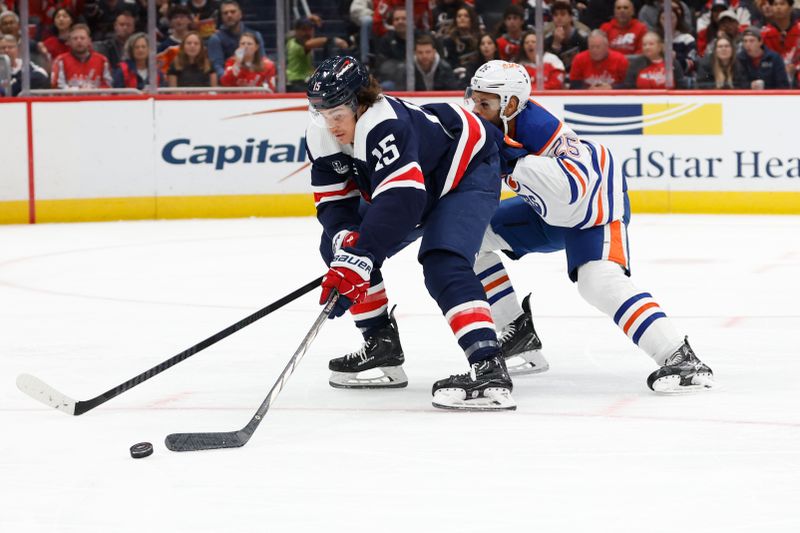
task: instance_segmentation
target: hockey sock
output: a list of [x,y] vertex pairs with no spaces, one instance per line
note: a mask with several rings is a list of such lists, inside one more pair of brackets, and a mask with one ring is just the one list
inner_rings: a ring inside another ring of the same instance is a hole
[[509,277],[498,254],[490,251],[483,251],[478,254],[475,264],[474,270],[482,284],[488,301],[491,307],[491,313],[497,327],[501,329],[511,322],[523,312]]
[[375,330],[383,328],[389,324],[388,301],[381,273],[379,269],[374,269],[370,280],[371,284],[367,292],[365,299],[357,304],[352,305],[349,310],[355,322],[355,325],[360,329],[365,340],[366,340],[373,334]]
[[625,274],[618,264],[610,261],[599,260],[586,263],[578,269],[578,289],[582,297],[589,303],[613,319],[616,323],[630,339],[653,358],[659,366],[663,365],[666,358],[676,350],[683,342],[683,337],[678,333],[673,324],[650,294],[639,289]]
[[458,342],[471,364],[498,354],[499,347],[490,309],[483,287],[468,261],[461,256],[444,250],[436,250],[426,254],[421,260],[427,289],[439,306],[448,322]]

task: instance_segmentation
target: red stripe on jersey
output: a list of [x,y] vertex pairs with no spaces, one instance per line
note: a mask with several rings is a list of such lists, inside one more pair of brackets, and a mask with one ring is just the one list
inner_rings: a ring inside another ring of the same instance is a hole
[[413,181],[424,185],[424,177],[418,165],[415,165],[399,175],[393,176],[391,175],[380,183],[373,192],[373,196],[379,194],[386,189],[389,184],[400,181]]
[[469,163],[474,155],[474,149],[481,137],[481,129],[477,118],[469,112],[460,111],[466,119],[467,125],[467,140],[460,158],[451,190],[455,189],[458,185],[464,174]]
[[490,310],[485,308],[470,308],[455,314],[449,319],[450,326],[454,334],[458,334],[461,329],[475,322],[492,322],[492,319]]
[[376,310],[388,304],[388,299],[384,297],[383,299],[369,302],[360,302],[351,306],[350,310],[352,314],[361,314]]
[[314,195],[314,202],[319,203],[322,199],[331,197],[336,196],[343,196],[352,191],[357,189],[356,183],[352,180],[348,180],[343,188],[337,190],[319,193],[315,192]]

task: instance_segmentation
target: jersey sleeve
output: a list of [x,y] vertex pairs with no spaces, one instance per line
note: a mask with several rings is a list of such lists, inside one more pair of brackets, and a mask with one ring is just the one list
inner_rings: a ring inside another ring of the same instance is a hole
[[370,254],[376,262],[381,263],[390,252],[401,243],[420,222],[428,199],[424,178],[419,160],[419,140],[405,123],[398,120],[387,120],[377,125],[367,134],[366,145],[367,165],[370,171],[372,192],[371,196],[372,204],[365,214],[359,230],[360,236],[356,252]]
[[352,230],[358,228],[361,221],[358,211],[360,192],[353,177],[352,158],[341,151],[334,139],[328,139],[326,133],[311,125],[306,132],[308,157],[311,162],[311,181],[317,217],[328,237],[332,238],[338,232],[344,229]]

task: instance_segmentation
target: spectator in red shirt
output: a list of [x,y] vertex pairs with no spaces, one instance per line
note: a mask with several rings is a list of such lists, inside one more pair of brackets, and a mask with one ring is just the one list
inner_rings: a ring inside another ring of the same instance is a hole
[[[149,42],[146,33],[134,33],[128,40],[125,45],[123,55],[123,61],[119,63],[113,74],[113,87],[118,88],[131,88],[141,90],[145,89],[149,82],[148,73]],[[161,71],[158,69],[158,86],[164,86],[164,80]]]
[[169,67],[167,78],[169,87],[216,87],[218,83],[217,75],[212,66],[204,44],[198,32],[191,31],[184,39],[179,48],[179,52]]
[[793,79],[798,68],[800,59],[800,15],[793,11],[789,0],[767,0],[771,8],[771,18],[762,31],[762,37],[764,45],[779,54],[784,61],[789,78]]
[[506,10],[504,14],[504,22],[505,32],[496,40],[499,53],[501,59],[508,61],[515,62],[520,53],[524,22],[524,10],[520,7],[516,5],[511,5]]
[[[543,88],[546,90],[551,90],[564,89],[565,68],[563,62],[555,55],[549,52],[544,52],[543,57]],[[520,59],[520,63],[526,70],[530,77],[532,90],[537,89],[537,56],[536,52],[537,38],[535,32],[526,32],[522,39],[522,53]]]
[[[666,89],[666,68],[664,58],[664,44],[659,34],[655,32],[647,32],[642,40],[642,56],[631,59],[625,82],[625,88],[648,89]],[[673,88],[681,89],[685,87],[685,81],[682,68],[676,58],[673,62]]]
[[78,89],[109,88],[111,84],[111,74],[107,58],[91,49],[91,40],[89,27],[84,24],[76,24],[71,28],[68,42],[70,51],[57,57],[53,63],[52,76],[52,87],[62,89]]
[[644,35],[648,30],[646,25],[634,18],[634,7],[631,0],[616,0],[614,10],[614,17],[599,28],[607,34],[610,48],[626,55],[637,54],[642,53],[642,39]]
[[570,89],[587,89],[604,90],[621,87],[626,77],[628,66],[628,61],[625,55],[609,48],[609,42],[605,32],[598,30],[593,30],[588,37],[588,49],[577,54],[574,58],[570,72]]
[[220,80],[221,86],[238,87],[268,87],[270,91],[275,92],[275,82],[276,68],[274,63],[262,55],[256,36],[251,32],[244,32],[239,41],[239,48],[235,51],[234,56],[228,59],[226,63],[224,73]]
[[67,42],[69,37],[70,29],[75,22],[74,17],[68,9],[61,7],[56,10],[53,17],[54,23],[54,29],[51,36],[44,40],[43,43],[51,58],[55,58],[64,53],[70,52]]

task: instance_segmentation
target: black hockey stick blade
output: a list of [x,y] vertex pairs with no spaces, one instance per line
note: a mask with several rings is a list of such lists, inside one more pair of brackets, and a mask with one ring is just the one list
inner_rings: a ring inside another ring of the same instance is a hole
[[319,277],[278,300],[257,311],[206,339],[123,383],[91,399],[77,401],[55,389],[40,379],[29,374],[23,374],[19,375],[16,382],[19,389],[34,399],[48,406],[70,415],[80,415],[100,405],[205,349],[293,301],[311,291],[320,285],[322,278]]
[[274,401],[287,382],[297,365],[304,355],[333,308],[339,295],[334,291],[327,301],[325,306],[280,375],[267,396],[246,426],[239,430],[230,432],[178,433],[168,435],[165,439],[166,448],[173,451],[194,451],[225,448],[232,448],[244,446],[256,430]]
[[171,434],[165,439],[165,443],[168,449],[172,451],[191,451],[212,449],[242,447],[250,438],[241,431],[234,431],[232,432]]

